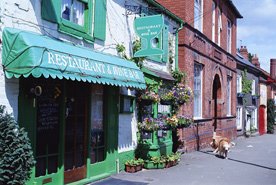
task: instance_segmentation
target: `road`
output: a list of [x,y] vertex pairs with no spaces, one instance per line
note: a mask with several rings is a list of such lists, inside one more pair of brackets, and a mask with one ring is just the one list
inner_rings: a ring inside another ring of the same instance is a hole
[[232,148],[228,155],[228,159],[222,159],[215,156],[212,152],[210,148],[182,155],[180,163],[176,166],[167,169],[153,170],[145,170],[132,174],[124,172],[119,173],[101,181],[90,184],[93,185],[276,185],[276,135],[270,135],[266,135],[247,138],[239,138],[235,140],[236,146]]

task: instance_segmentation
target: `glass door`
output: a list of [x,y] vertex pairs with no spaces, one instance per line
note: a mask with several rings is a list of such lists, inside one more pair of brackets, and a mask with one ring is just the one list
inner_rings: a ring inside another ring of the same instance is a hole
[[65,142],[64,165],[65,170],[64,175],[64,180],[65,184],[68,183],[77,181],[82,179],[86,177],[86,173],[87,145],[87,132],[88,114],[89,92],[89,84],[78,82],[71,82],[67,81],[67,92],[65,100]]

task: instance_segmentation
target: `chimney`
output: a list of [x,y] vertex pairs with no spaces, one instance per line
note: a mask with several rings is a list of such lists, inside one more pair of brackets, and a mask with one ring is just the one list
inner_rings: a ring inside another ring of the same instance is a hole
[[258,68],[260,68],[260,65],[259,60],[256,54],[254,54],[252,58],[252,64],[256,66]]
[[246,46],[241,46],[240,51],[241,56],[242,55],[245,60],[248,60],[248,52]]
[[276,59],[270,59],[270,76],[274,79],[276,79]]

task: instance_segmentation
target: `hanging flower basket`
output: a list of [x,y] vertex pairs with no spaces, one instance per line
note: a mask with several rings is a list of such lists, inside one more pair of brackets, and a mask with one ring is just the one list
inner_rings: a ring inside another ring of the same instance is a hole
[[140,101],[145,104],[157,103],[160,102],[160,98],[158,94],[152,91],[147,91],[139,97]]
[[161,99],[160,102],[162,105],[172,105],[173,103],[173,101],[171,100],[165,100]]
[[182,105],[187,102],[191,101],[192,97],[193,97],[193,93],[190,87],[188,87],[183,84],[179,84],[176,86],[174,86],[172,92],[173,90],[173,95],[175,99],[176,102],[180,105]]

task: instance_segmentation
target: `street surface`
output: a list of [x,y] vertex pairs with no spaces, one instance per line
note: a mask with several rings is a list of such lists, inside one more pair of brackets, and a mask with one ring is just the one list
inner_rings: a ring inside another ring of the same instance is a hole
[[186,154],[183,154],[180,163],[176,166],[167,169],[153,170],[144,170],[133,174],[124,172],[114,175],[109,178],[90,184],[93,185],[276,185],[276,135],[270,135],[266,135],[247,138],[239,138],[235,140],[236,146],[232,149],[228,155],[228,159],[222,159],[215,156],[210,148],[199,151]]

